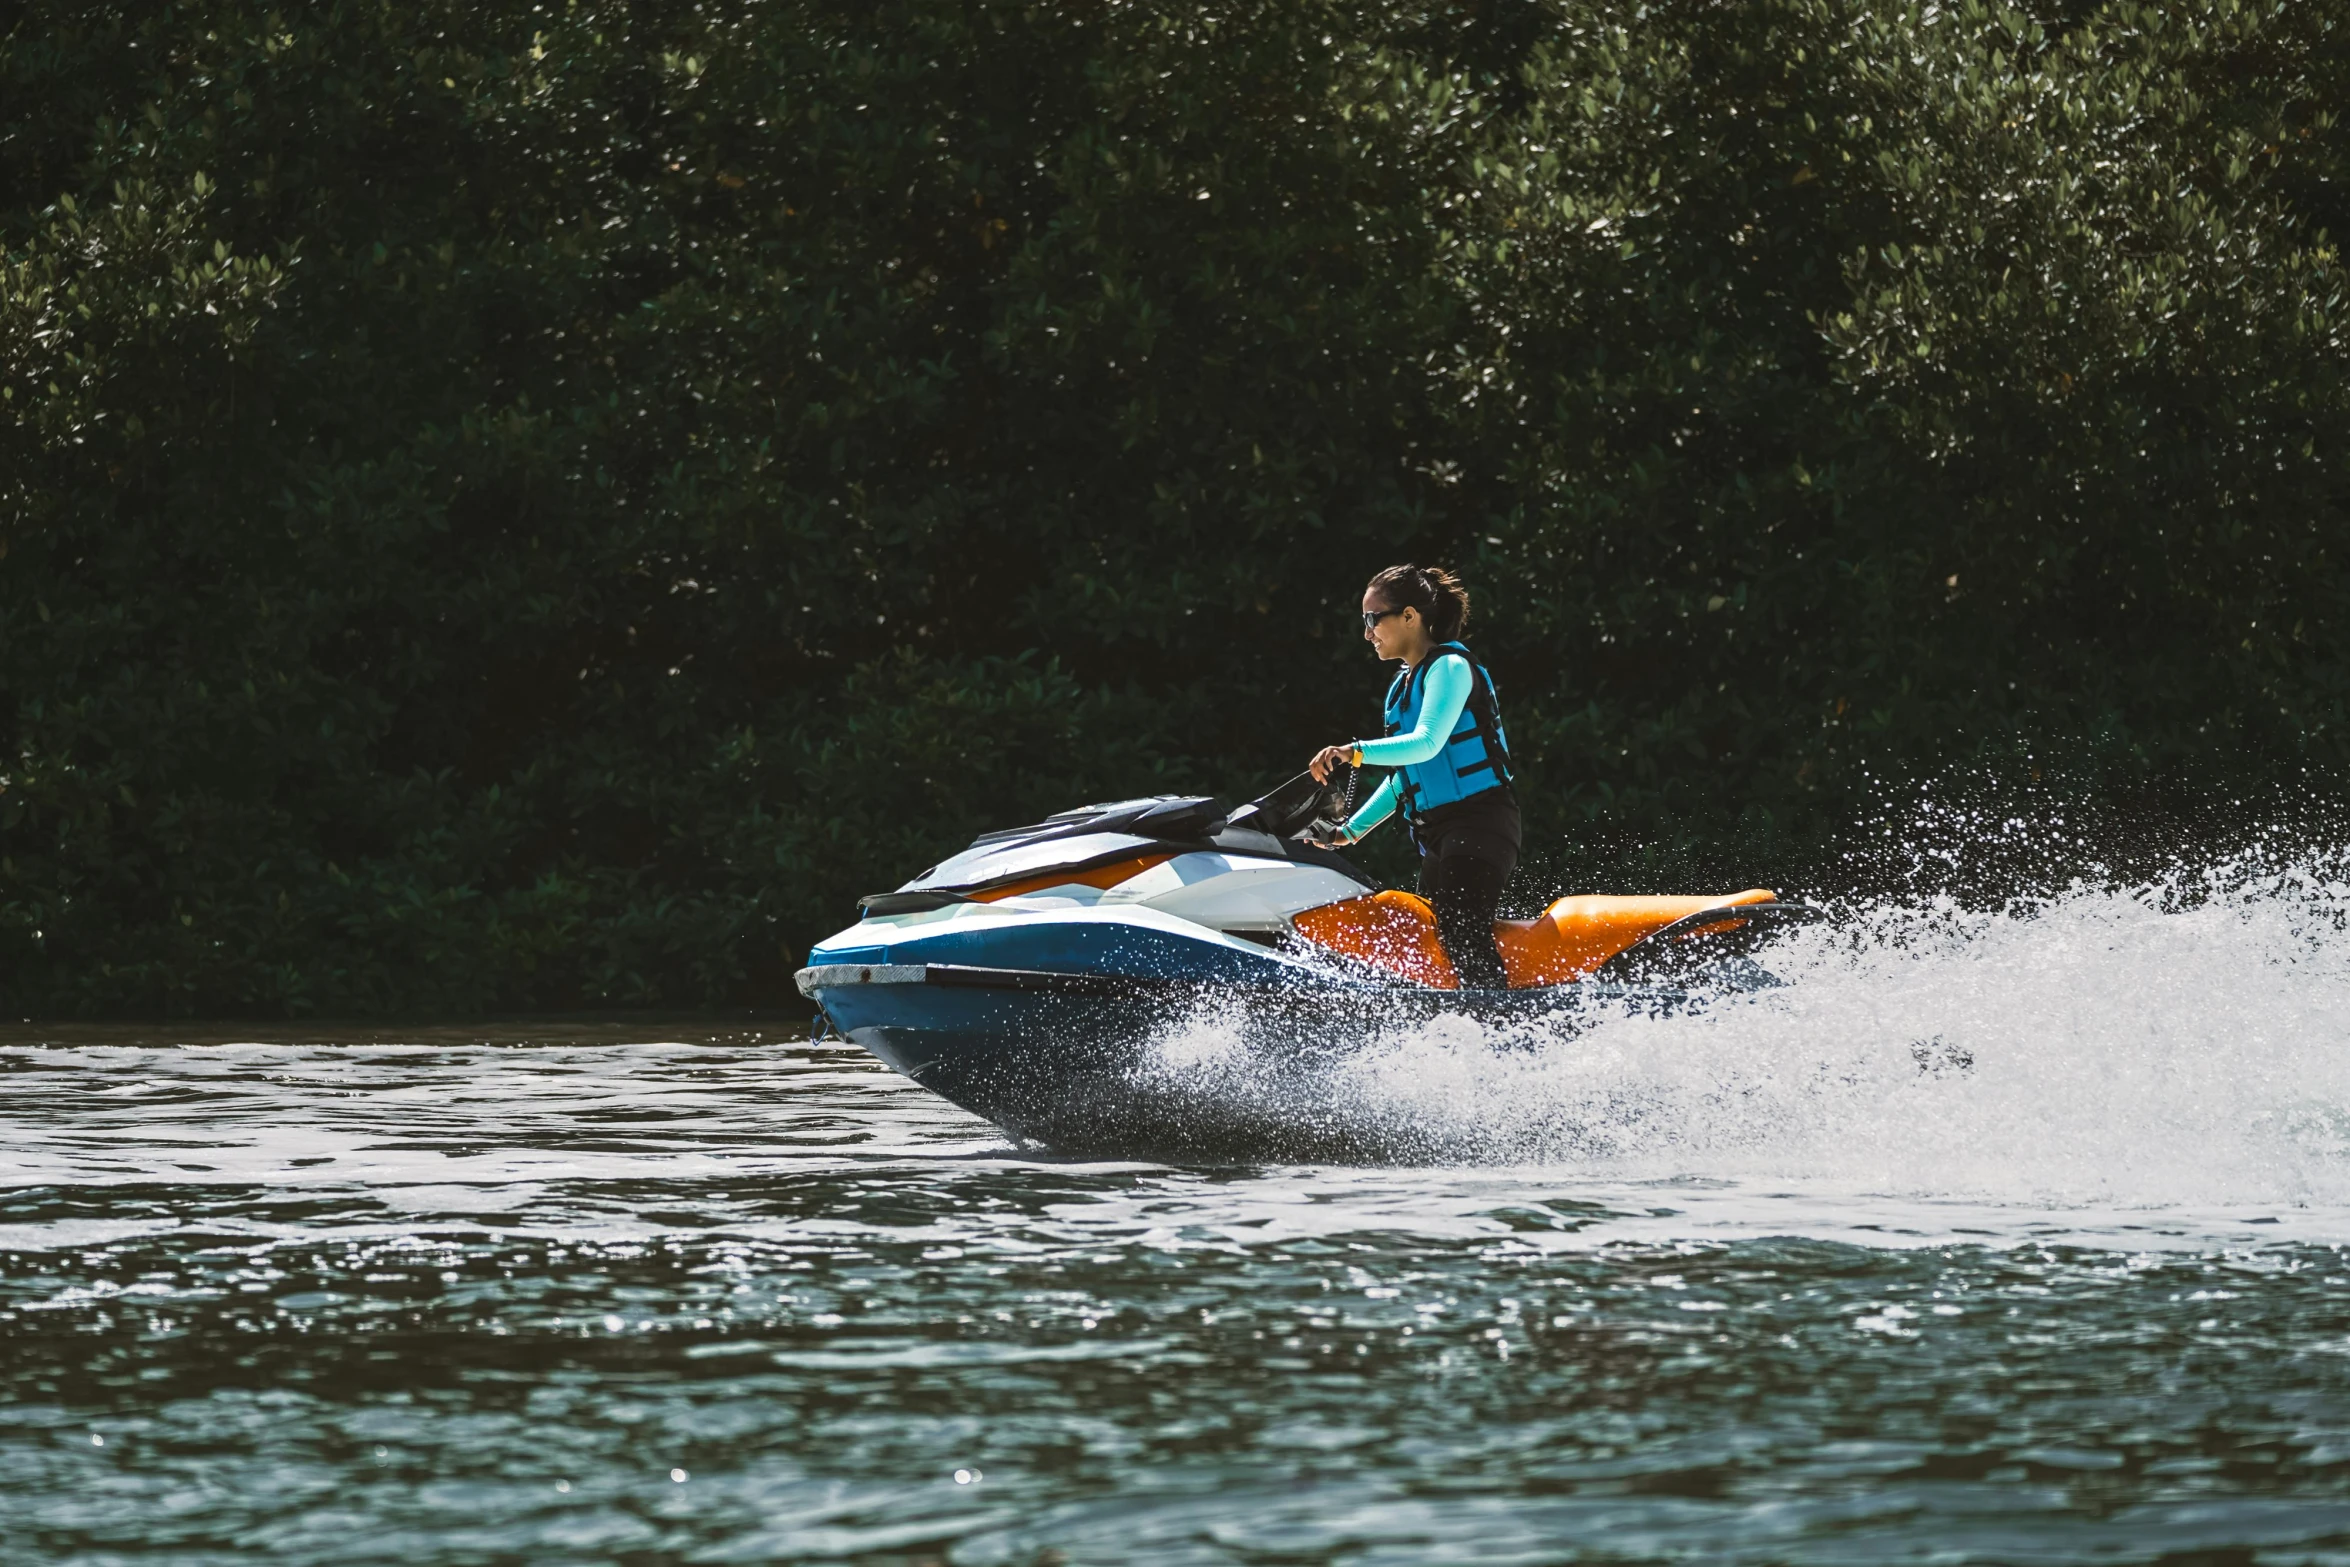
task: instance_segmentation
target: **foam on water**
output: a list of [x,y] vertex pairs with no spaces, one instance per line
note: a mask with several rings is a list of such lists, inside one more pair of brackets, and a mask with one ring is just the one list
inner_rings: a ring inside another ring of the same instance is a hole
[[[1583,1030],[1499,1037],[1462,1018],[1371,1031],[1365,1049],[1333,1056],[1302,1090],[1293,1074],[1282,1090],[1300,1114],[1327,1117],[1407,1158],[1561,1167],[1602,1179],[1799,1182],[1899,1196],[2062,1206],[2350,1205],[2350,881],[2330,858],[2279,867],[2245,860],[2136,887],[2084,886],[1982,912],[1940,897],[1843,908],[1831,922],[1790,933],[1769,955],[1787,986],[1672,1015],[1605,1013]],[[1196,1092],[1264,1093],[1273,1069],[1225,1018],[1187,1018],[1156,1044],[1153,1073]]]

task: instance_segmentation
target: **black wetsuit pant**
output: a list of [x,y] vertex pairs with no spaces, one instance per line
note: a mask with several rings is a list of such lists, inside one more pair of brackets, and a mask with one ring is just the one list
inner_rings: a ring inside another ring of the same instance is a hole
[[1505,971],[1492,930],[1502,893],[1518,856],[1522,835],[1515,794],[1506,786],[1448,807],[1414,824],[1414,836],[1421,850],[1420,892],[1434,908],[1440,940],[1464,988],[1506,989]]

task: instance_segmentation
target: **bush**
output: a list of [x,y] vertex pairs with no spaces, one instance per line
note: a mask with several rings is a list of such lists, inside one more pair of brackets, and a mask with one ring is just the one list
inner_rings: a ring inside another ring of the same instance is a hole
[[1353,635],[1357,584],[1395,558],[1440,558],[1467,571],[1527,778],[1529,894],[1697,874],[1800,874],[1904,780],[2033,777],[2144,811],[2344,765],[2342,205],[2344,36],[2329,7],[2217,0],[2198,5],[1531,4],[737,5],[73,6],[30,0],[0,50],[0,1003],[45,1014],[365,1012],[783,1003],[808,941],[975,830],[1090,799],[1175,788],[1249,792],[1374,721],[1381,680]]

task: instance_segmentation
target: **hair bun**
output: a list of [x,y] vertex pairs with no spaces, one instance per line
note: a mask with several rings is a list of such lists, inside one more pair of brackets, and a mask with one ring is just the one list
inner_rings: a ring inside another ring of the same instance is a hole
[[1384,569],[1372,578],[1366,590],[1377,594],[1391,607],[1418,609],[1432,636],[1439,642],[1455,641],[1464,631],[1471,605],[1468,590],[1458,577],[1440,567],[1405,564]]

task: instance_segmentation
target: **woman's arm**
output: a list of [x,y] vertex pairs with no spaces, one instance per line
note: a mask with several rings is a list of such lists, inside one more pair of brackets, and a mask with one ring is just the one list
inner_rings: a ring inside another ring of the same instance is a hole
[[1394,811],[1400,790],[1401,775],[1391,773],[1367,801],[1358,808],[1342,829],[1342,843],[1351,843],[1359,840],[1386,820]]
[[1474,683],[1467,660],[1458,654],[1441,654],[1425,676],[1426,688],[1418,725],[1404,734],[1356,742],[1364,764],[1398,767],[1429,761],[1442,751],[1458,724]]

